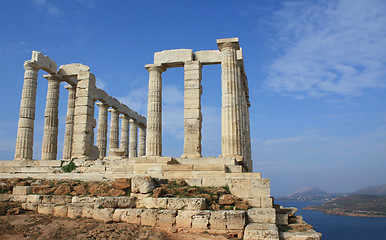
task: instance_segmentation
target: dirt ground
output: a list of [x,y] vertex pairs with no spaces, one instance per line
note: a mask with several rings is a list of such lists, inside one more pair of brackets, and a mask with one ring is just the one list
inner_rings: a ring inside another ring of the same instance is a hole
[[14,203],[6,203],[2,202],[0,205],[0,230],[0,240],[22,240],[26,239],[30,240],[35,239],[43,240],[70,239],[128,239],[144,240],[146,239],[153,240],[188,240],[192,239],[213,240],[223,240],[228,238],[223,235],[211,235],[203,233],[198,233],[183,231],[179,231],[174,233],[170,230],[161,229],[120,222],[121,223],[105,223],[90,219],[85,219],[81,218],[75,219],[54,217],[50,215],[44,215],[31,211],[25,211],[20,208],[18,204]]

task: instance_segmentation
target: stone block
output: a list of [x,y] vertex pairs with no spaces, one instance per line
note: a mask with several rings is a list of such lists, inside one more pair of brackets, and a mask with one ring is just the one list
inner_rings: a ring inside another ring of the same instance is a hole
[[180,210],[202,210],[206,208],[206,202],[204,198],[169,198],[168,201],[167,205],[167,209]]
[[121,218],[122,214],[126,213],[126,209],[115,209],[113,215],[113,221],[116,222],[120,222],[121,220]]
[[196,211],[192,217],[192,229],[204,229],[202,230],[208,229],[209,219],[210,215],[210,211],[206,210],[208,211]]
[[95,208],[102,208],[100,207],[107,208],[117,208],[118,206],[118,198],[116,197],[98,197],[95,203]]
[[202,186],[202,179],[185,179],[185,182],[190,186],[200,186],[198,187]]
[[32,193],[32,187],[30,186],[14,186],[13,189],[13,194],[16,195],[27,195]]
[[38,204],[38,213],[43,214],[45,214],[52,215],[54,211],[55,204]]
[[172,227],[175,223],[176,221],[176,217],[177,211],[175,210],[158,210],[157,213],[156,226],[163,228],[168,228]]
[[206,164],[204,165],[194,165],[193,168],[194,171],[221,171],[225,172],[225,167],[227,167],[223,164]]
[[154,64],[162,64],[167,66],[168,67],[180,67],[184,66],[184,62],[192,61],[193,59],[193,51],[190,49],[176,49],[172,50],[167,50],[160,52],[156,52],[154,55]]
[[96,197],[81,197],[75,196],[73,197],[72,198],[72,203],[95,203],[98,198]]
[[322,234],[317,232],[313,230],[307,230],[309,231],[299,232],[281,232],[279,233],[280,239],[285,240],[321,240],[322,238]]
[[70,218],[74,219],[78,218],[82,216],[82,209],[84,208],[77,206],[68,206],[68,215],[66,215]]
[[216,64],[221,64],[222,55],[220,51],[216,50],[206,50],[202,51],[198,51],[194,53],[196,57],[196,59],[202,63],[203,65]]
[[40,68],[46,71],[51,74],[56,73],[57,69],[57,64],[46,55],[45,55],[40,52],[36,51],[32,51],[32,54],[31,61],[35,63],[40,66]]
[[225,211],[211,211],[210,213],[210,217],[209,221],[210,229],[221,230],[225,230],[227,227],[226,222],[226,218]]
[[168,198],[145,198],[143,199],[144,205],[144,207],[150,209],[166,209],[168,205]]
[[22,202],[22,203],[26,202],[27,196],[29,195],[13,195],[12,201],[17,202]]
[[227,211],[225,212],[226,220],[226,226],[228,230],[243,230],[246,224],[245,212],[241,210],[236,210],[234,211]]
[[250,208],[252,209],[248,209],[247,214],[248,223],[257,223],[272,224],[276,224],[276,210],[273,208]]
[[180,210],[177,211],[176,222],[176,227],[181,228],[191,228],[192,226],[192,217],[196,211]]
[[[185,78],[184,84],[184,88],[187,89],[199,89],[201,88],[201,84],[199,80],[197,79],[187,79]],[[192,100],[196,98],[192,98],[191,100]]]
[[244,233],[244,240],[254,240],[258,239],[271,240],[279,240],[279,236],[277,227],[273,224],[267,224],[251,223],[246,226]]
[[81,71],[90,71],[90,67],[87,66],[82,64],[77,63],[73,63],[71,64],[61,65],[59,68],[58,73],[63,76],[75,76]]
[[132,178],[132,185],[131,183],[132,188],[132,192],[137,193],[148,193],[152,191],[155,187],[156,186],[154,181],[152,178],[148,177],[145,177],[137,176]]
[[156,225],[157,217],[157,210],[151,209],[144,209],[141,214],[141,225],[151,226],[155,226]]
[[289,217],[288,219],[288,214],[284,213],[276,213],[276,224],[279,225],[288,225],[288,223]]
[[83,207],[82,210],[82,215],[80,215],[84,218],[93,218],[94,212],[94,211],[98,211],[99,210],[92,208],[94,207]]
[[122,213],[121,217],[121,221],[129,223],[137,224],[140,225],[141,223],[141,215],[143,211],[142,209],[126,209],[126,211]]
[[112,222],[113,220],[114,209],[112,208],[105,208],[103,209],[94,209],[93,214],[93,219],[105,222]]
[[31,203],[25,202],[27,203],[22,203],[22,205],[21,205],[23,209],[33,211],[38,211],[38,203]]
[[68,208],[67,206],[63,206],[59,205],[61,206],[55,206],[53,211],[53,215],[57,217],[67,217],[68,215]]
[[67,204],[72,202],[72,197],[70,196],[52,195],[42,195],[42,203],[46,203],[61,204]]
[[120,208],[135,208],[136,198],[132,197],[117,197],[117,207]]

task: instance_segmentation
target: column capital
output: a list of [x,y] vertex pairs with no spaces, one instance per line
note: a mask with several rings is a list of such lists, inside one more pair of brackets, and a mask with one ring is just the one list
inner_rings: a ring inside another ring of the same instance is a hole
[[97,102],[96,105],[100,108],[106,108],[106,109],[110,107],[106,104],[102,102]]
[[111,108],[109,108],[108,111],[112,113],[115,113],[120,114],[120,113],[117,109]]
[[127,115],[123,114],[122,113],[119,117],[123,119],[129,119],[129,117]]
[[166,67],[161,64],[149,64],[145,65],[146,70],[150,72],[155,71],[156,71],[160,73],[164,72],[165,70],[166,72]]
[[76,88],[77,87],[72,85],[68,84],[70,85],[65,85],[64,88],[68,90],[75,90]]
[[220,51],[225,48],[232,48],[236,50],[238,50],[240,49],[239,42],[238,38],[227,38],[225,39],[217,39],[217,44]]
[[59,82],[62,81],[62,77],[56,74],[53,75],[50,74],[42,76],[47,79],[49,81],[55,81]]
[[38,71],[40,68],[39,66],[30,60],[28,60],[24,62],[24,66],[25,70],[29,69]]

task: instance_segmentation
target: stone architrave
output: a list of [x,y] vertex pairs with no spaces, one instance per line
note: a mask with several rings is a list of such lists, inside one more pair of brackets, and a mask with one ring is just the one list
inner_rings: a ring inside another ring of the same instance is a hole
[[74,122],[75,102],[76,92],[76,86],[68,85],[64,86],[68,91],[68,99],[67,114],[66,118],[65,135],[63,151],[63,159],[67,159],[65,160],[71,159],[72,151],[72,142],[73,138]]
[[130,119],[130,131],[129,148],[129,158],[132,158],[137,157],[137,135],[138,129],[137,131],[137,126],[136,122],[132,119]]
[[124,154],[123,155],[124,157],[128,157],[129,151],[129,120],[128,116],[124,115],[120,115],[121,119],[121,139],[120,148],[124,150]]
[[108,110],[111,114],[110,133],[109,144],[109,150],[115,149],[119,148],[119,116],[120,112],[115,109],[110,109]]
[[236,157],[241,155],[239,140],[239,114],[238,97],[237,95],[239,90],[237,89],[239,86],[238,82],[237,59],[236,52],[239,48],[238,38],[232,38],[228,39],[218,39],[217,42],[219,49],[222,54],[222,60],[221,65],[222,69],[222,73],[221,77],[222,81],[222,97],[221,120],[221,128],[222,150],[222,157]]
[[148,110],[147,119],[147,126],[146,149],[146,156],[161,156],[162,152],[162,78],[161,74],[166,70],[164,66],[160,64],[149,64],[144,67],[148,70],[149,74]]
[[59,122],[58,117],[59,91],[61,79],[54,75],[49,75],[44,77],[48,79],[48,85],[46,105],[45,112],[45,119],[44,132],[42,144],[42,149],[41,160],[57,160],[57,147],[58,125]]
[[77,85],[76,94],[75,106],[74,127],[74,131],[72,149],[72,158],[87,159],[94,159],[98,157],[93,155],[95,149],[93,135],[93,129],[95,124],[94,113],[94,96],[96,92],[95,80],[95,76],[91,72],[87,71],[80,71],[77,76],[78,81]]
[[141,157],[146,155],[146,127],[143,125],[139,125],[138,142],[138,157]]
[[95,103],[99,108],[98,124],[97,141],[97,146],[99,150],[100,154],[99,155],[99,159],[103,159],[106,155],[107,149],[107,142],[108,122],[108,110],[109,106],[102,102]]
[[185,62],[184,69],[184,88],[185,86],[184,95],[184,145],[182,158],[196,158],[201,157],[201,128],[202,124],[201,103],[202,88],[201,84],[202,74],[202,64],[198,61],[191,61]]
[[31,65],[31,61],[26,61],[24,65],[25,70],[23,87],[21,99],[19,118],[17,136],[15,151],[15,160],[32,160],[33,156],[33,144],[34,128],[35,110],[36,96],[37,82],[38,72],[39,68],[32,64]]

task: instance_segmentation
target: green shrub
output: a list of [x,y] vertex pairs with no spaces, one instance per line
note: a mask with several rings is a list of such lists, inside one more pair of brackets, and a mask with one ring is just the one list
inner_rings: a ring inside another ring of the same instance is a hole
[[71,162],[64,166],[62,168],[63,171],[68,173],[71,172],[77,168],[72,160]]

